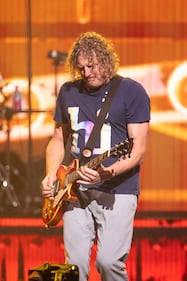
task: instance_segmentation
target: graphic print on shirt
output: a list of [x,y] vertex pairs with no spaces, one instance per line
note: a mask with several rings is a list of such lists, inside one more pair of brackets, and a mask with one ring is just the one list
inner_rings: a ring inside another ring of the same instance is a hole
[[[79,133],[80,129],[85,131],[84,135],[85,137],[83,145],[83,148],[87,142],[88,139],[93,128],[94,124],[92,121],[86,121],[78,122],[79,118],[79,107],[68,107],[68,112],[70,116],[71,123],[71,127],[73,131],[72,138],[73,138],[72,145],[72,152],[79,154],[80,152],[80,148],[78,147],[79,139]],[[94,149],[93,154],[99,154],[103,153],[106,149],[111,148],[111,128],[110,124],[103,124],[103,125],[100,132],[100,147]]]

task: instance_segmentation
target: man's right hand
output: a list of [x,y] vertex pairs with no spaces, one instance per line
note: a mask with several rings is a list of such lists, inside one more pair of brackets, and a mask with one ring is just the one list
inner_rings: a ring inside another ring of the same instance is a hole
[[54,199],[54,184],[56,177],[54,176],[47,176],[42,180],[41,184],[41,188],[43,197],[46,197],[50,199]]

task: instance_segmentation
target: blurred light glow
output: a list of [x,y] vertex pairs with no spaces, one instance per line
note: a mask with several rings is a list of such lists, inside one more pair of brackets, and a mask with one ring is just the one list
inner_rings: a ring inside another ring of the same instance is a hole
[[[186,115],[187,115],[187,108],[179,101],[178,96],[178,88],[180,84],[184,78],[187,78],[187,62],[184,62],[177,67],[170,76],[168,82],[168,94],[171,102],[174,108],[178,111]],[[186,92],[186,100],[187,98],[187,90]]]

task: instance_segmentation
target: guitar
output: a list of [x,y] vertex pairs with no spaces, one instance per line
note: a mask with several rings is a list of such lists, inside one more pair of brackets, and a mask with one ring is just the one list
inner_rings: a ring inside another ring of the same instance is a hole
[[[73,186],[76,185],[76,181],[78,178],[78,174],[77,172],[79,168],[79,160],[75,158],[69,166],[60,165],[57,171],[57,179],[54,184],[54,199],[44,198],[44,202],[42,210],[42,217],[43,221],[47,227],[54,226],[58,224],[62,217],[63,212],[62,207],[62,203],[67,200],[73,200],[71,201],[78,200],[72,189]],[[113,147],[102,154],[89,161],[86,165],[90,168],[96,170],[105,159],[109,157],[116,157],[125,156],[128,154],[129,158],[132,149],[133,143],[133,139],[131,138],[123,141],[117,144]]]

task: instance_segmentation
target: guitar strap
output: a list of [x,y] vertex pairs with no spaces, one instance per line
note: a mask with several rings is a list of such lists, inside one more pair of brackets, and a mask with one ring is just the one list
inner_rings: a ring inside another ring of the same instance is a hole
[[99,115],[98,115],[95,123],[93,128],[86,145],[82,152],[80,160],[81,165],[83,165],[89,161],[91,157],[93,150],[93,149],[95,145],[101,128],[108,112],[108,110],[116,93],[122,79],[123,79],[120,75],[116,75],[113,79],[111,86],[103,104],[100,111]]

